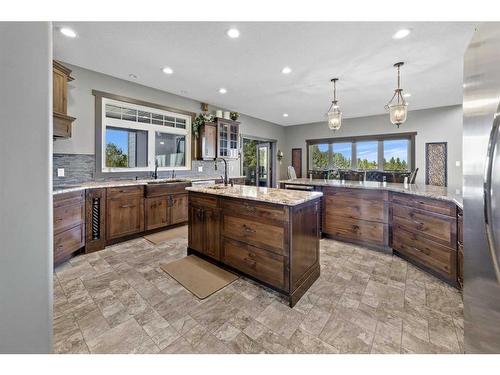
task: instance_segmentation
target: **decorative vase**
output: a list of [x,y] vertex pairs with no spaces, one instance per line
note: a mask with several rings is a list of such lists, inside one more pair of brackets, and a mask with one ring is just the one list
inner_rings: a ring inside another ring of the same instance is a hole
[[228,119],[229,121],[230,117],[230,112],[228,111],[224,111],[223,116],[224,114],[224,119]]
[[223,111],[221,110],[216,110],[216,115],[214,115],[218,118],[222,118],[223,116]]

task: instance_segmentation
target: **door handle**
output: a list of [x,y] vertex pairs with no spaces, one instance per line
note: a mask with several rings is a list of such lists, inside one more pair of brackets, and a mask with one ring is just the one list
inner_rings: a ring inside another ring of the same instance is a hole
[[497,152],[498,137],[500,122],[500,114],[497,114],[494,119],[493,126],[490,133],[489,141],[487,151],[487,160],[486,164],[483,188],[484,206],[484,213],[486,233],[488,247],[492,260],[497,280],[500,284],[500,270],[499,266],[500,262],[500,255],[497,250],[497,245],[493,225],[493,218],[492,201],[491,196],[493,187],[492,183],[493,165]]

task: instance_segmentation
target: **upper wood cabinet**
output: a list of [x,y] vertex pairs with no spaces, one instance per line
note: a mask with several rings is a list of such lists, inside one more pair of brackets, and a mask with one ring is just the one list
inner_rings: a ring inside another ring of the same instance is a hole
[[71,130],[72,122],[76,119],[67,114],[67,82],[74,80],[71,76],[71,70],[67,68],[57,61],[53,60],[53,138],[67,138],[71,137]]
[[239,155],[239,122],[234,121],[220,118],[216,118],[217,130],[217,157],[229,159],[237,159]]
[[217,155],[217,124],[212,122],[208,123],[208,122],[202,126],[200,130],[200,134],[197,140],[198,144],[196,158],[200,160],[213,160]]

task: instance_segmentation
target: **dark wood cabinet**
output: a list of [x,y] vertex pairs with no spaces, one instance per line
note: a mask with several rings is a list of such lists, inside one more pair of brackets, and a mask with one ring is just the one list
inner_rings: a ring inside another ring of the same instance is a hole
[[106,220],[106,188],[98,188],[94,189],[86,189],[85,200],[86,212],[85,216],[86,220],[86,229],[85,254],[104,249],[106,244],[105,226]]
[[292,207],[264,202],[259,202],[236,198],[218,197],[190,191],[189,196],[189,238],[188,251],[208,256],[236,271],[243,273],[285,294],[291,306],[295,304],[319,276],[319,199],[311,201]]
[[219,237],[220,229],[220,217],[219,210],[216,199],[206,198],[189,197],[189,220],[188,237],[189,247],[216,260],[220,260],[220,241]]
[[213,122],[207,122],[201,127],[199,136],[196,141],[198,142],[196,159],[200,160],[212,160],[217,157],[217,124]]
[[217,156],[222,158],[229,159],[237,159],[239,155],[239,122],[234,121],[220,118],[216,118],[217,132]]
[[84,191],[72,192],[54,195],[53,202],[53,224],[54,236],[53,240],[54,252],[53,257],[54,264],[58,264],[67,259],[73,254],[85,245],[85,210]]
[[150,198],[145,199],[146,230],[151,230],[163,227],[170,225],[171,208],[170,204],[171,204],[170,196]]
[[456,207],[453,203],[432,199],[395,193],[391,193],[392,211],[392,248],[404,258],[427,269],[437,276],[456,286],[457,284],[457,226]]
[[107,241],[115,240],[119,238],[131,235],[144,231],[145,225],[143,187],[132,186],[134,187],[113,188],[107,188],[106,216],[106,235]]
[[172,195],[170,199],[171,201],[171,224],[177,224],[187,222],[188,218],[188,194],[178,194],[176,195]]
[[323,233],[332,238],[358,243],[390,251],[389,244],[389,214],[388,193],[385,191],[378,191],[362,189],[355,189],[327,187],[323,189],[324,196],[323,201],[322,214],[323,218],[322,229]]
[[66,67],[57,61],[53,60],[53,138],[67,138],[71,137],[72,122],[76,119],[68,115],[67,110],[68,95],[67,84],[68,82],[74,80],[71,76],[71,70]]

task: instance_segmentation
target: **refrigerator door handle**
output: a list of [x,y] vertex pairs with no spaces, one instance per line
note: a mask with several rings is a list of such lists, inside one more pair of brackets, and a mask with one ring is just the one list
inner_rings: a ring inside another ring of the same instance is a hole
[[497,148],[500,123],[500,113],[497,112],[494,118],[493,126],[491,130],[488,146],[484,182],[484,212],[486,232],[488,247],[493,263],[493,265],[498,282],[500,283],[500,253],[497,248],[497,241],[495,235],[495,230],[493,224],[492,191],[493,187],[492,180],[492,176],[494,167],[494,163],[497,156]]

